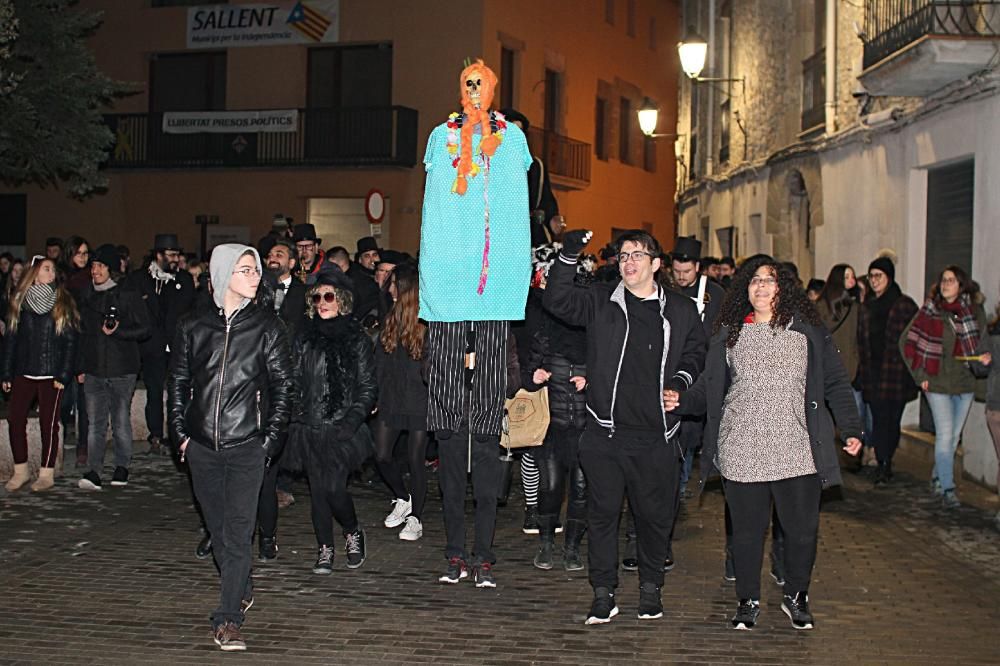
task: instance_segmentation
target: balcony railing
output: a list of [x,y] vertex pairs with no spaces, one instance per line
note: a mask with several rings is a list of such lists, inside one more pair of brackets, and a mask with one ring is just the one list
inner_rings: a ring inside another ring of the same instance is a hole
[[171,134],[162,132],[163,113],[110,114],[104,117],[117,139],[105,167],[114,169],[186,168],[342,166],[361,167],[411,167],[416,163],[418,112],[405,106],[371,108],[299,109],[297,130],[293,132]]
[[540,157],[545,163],[547,170],[554,182],[571,187],[586,187],[591,181],[591,144],[572,139],[541,128],[529,127],[527,134],[529,147],[533,155]]
[[821,49],[802,62],[802,103],[801,130],[806,131],[824,123],[825,119],[824,101],[825,97],[825,49]]
[[864,48],[863,64],[866,69],[924,36],[929,35],[1000,37],[1000,0],[971,1],[967,0],[866,0],[865,32],[868,36]]

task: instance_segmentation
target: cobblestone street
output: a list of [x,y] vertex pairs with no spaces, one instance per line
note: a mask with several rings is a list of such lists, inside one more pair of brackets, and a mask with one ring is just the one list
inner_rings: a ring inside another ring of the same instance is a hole
[[391,499],[381,485],[355,488],[359,512],[367,532],[368,560],[360,570],[348,571],[340,542],[333,576],[321,577],[310,573],[315,554],[305,485],[296,484],[297,504],[281,512],[278,561],[255,565],[256,601],[243,628],[250,651],[238,657],[221,654],[211,640],[208,618],[218,593],[215,567],[192,556],[200,535],[186,477],[167,459],[137,454],[128,488],[89,493],[76,489],[77,474],[70,466],[52,493],[0,495],[0,586],[6,599],[0,611],[0,663],[203,663],[239,660],[249,663],[621,664],[628,663],[998,663],[996,627],[1000,619],[1000,541],[989,511],[967,507],[945,514],[927,494],[925,482],[901,473],[892,489],[875,491],[863,477],[848,473],[842,499],[827,501],[822,515],[820,548],[810,595],[818,627],[812,632],[793,631],[780,609],[780,591],[765,574],[762,622],[754,632],[734,632],[727,625],[735,604],[733,586],[722,579],[722,498],[719,492],[707,491],[700,507],[691,501],[678,527],[675,569],[666,576],[664,619],[640,622],[636,617],[637,577],[623,573],[618,596],[621,613],[609,626],[585,627],[582,622],[592,599],[585,572],[539,571],[531,566],[537,538],[521,534],[521,495],[500,511],[496,537],[498,589],[477,589],[469,582],[450,587],[435,582],[443,567],[443,523],[435,484],[431,487],[422,540],[406,543],[381,525]]

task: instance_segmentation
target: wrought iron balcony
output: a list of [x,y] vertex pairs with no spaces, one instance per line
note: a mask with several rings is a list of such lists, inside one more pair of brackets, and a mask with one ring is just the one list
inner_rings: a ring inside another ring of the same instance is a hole
[[105,167],[112,169],[185,169],[259,167],[412,167],[416,163],[418,111],[405,107],[393,106],[373,108],[303,109],[298,110],[298,126],[294,132],[248,132],[173,134],[163,132],[163,113],[108,114],[104,118],[117,139]]
[[527,133],[529,148],[532,154],[539,157],[545,162],[546,168],[553,184],[568,189],[582,189],[589,186],[591,178],[591,145],[557,134],[552,131],[530,126]]
[[865,21],[864,72],[861,78],[866,88],[875,95],[923,95],[987,67],[995,51],[995,45],[1000,36],[1000,0],[867,0]]

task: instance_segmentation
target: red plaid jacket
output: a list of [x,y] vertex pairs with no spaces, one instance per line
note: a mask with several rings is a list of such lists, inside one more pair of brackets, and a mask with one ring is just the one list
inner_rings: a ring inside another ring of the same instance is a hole
[[883,358],[879,368],[872,367],[871,352],[869,341],[869,314],[867,308],[862,308],[858,329],[858,345],[859,359],[858,378],[865,402],[892,401],[908,402],[917,397],[919,390],[906,366],[906,362],[899,350],[899,340],[904,330],[918,311],[918,307],[911,297],[902,295],[895,302],[890,310],[885,333],[885,342]]

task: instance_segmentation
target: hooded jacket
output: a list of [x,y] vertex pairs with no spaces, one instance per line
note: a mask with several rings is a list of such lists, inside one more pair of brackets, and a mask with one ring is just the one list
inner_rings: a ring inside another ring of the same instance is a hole
[[253,248],[237,244],[226,244],[215,247],[210,266],[216,309],[201,309],[182,318],[172,345],[169,385],[169,421],[174,443],[179,444],[188,439],[215,450],[251,443],[263,446],[271,459],[277,457],[283,447],[295,392],[286,328],[270,308],[259,307],[246,298],[236,310],[227,316],[224,309],[224,298],[238,260],[249,251],[254,257],[257,269],[261,270],[260,257]]
[[[613,436],[615,429],[615,407],[623,358],[629,341],[629,319],[625,302],[625,285],[620,281],[616,284],[596,283],[586,287],[574,286],[573,282],[576,271],[576,260],[561,254],[551,268],[543,299],[544,307],[567,324],[585,326],[587,330],[587,411],[592,421]],[[691,299],[671,291],[659,289],[660,314],[664,341],[659,374],[660,394],[665,389],[686,390],[695,382],[703,366],[705,355],[705,334],[695,306]],[[662,412],[664,438],[668,439],[676,433],[681,418],[673,413]]]

